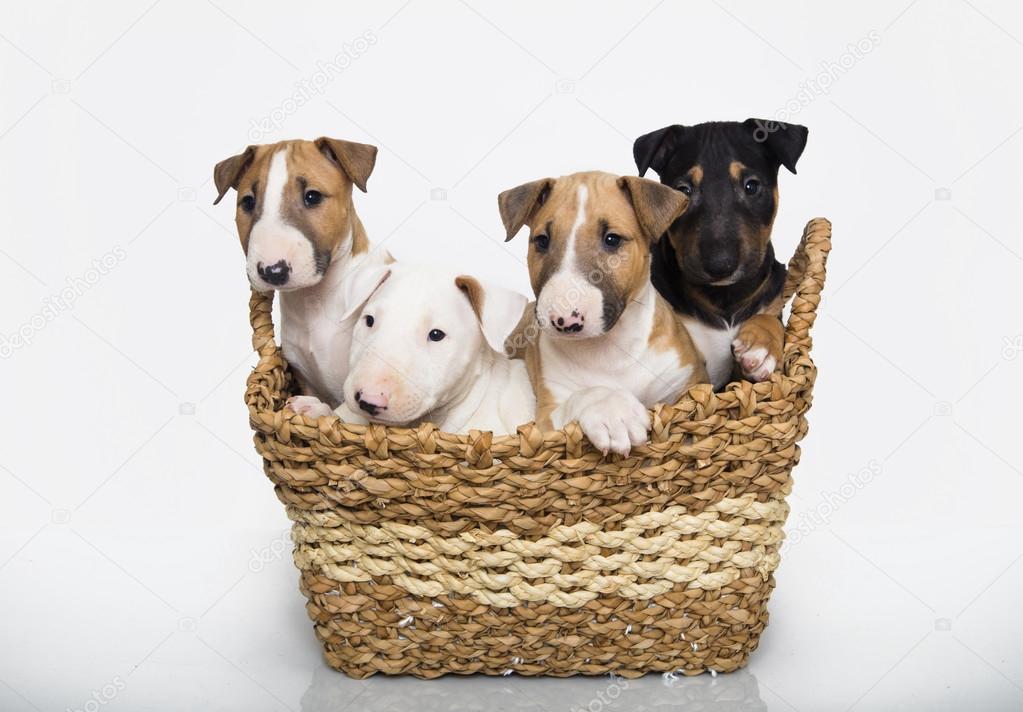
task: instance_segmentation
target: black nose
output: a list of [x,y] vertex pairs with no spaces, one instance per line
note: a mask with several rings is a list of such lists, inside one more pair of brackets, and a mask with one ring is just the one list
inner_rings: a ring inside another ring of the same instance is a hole
[[732,275],[736,270],[738,266],[738,254],[728,251],[716,251],[704,256],[703,261],[703,267],[705,272],[713,279],[723,279]]
[[358,404],[359,408],[370,415],[377,415],[380,409],[377,405],[368,402],[361,399],[361,391],[355,393],[355,398]]
[[269,284],[276,286],[281,286],[287,283],[290,275],[291,268],[284,260],[282,260],[265,268],[262,263],[257,263],[257,272],[262,279]]

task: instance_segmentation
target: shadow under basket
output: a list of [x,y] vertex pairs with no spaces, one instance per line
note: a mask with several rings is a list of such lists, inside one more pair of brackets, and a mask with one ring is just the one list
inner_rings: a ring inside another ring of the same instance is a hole
[[274,339],[271,295],[253,293],[249,312],[259,361],[249,378],[245,395],[257,450],[293,525],[294,556],[309,614],[329,665],[359,679],[379,672],[431,678],[446,674],[596,675],[611,672],[631,678],[655,671],[733,671],[746,663],[768,621],[767,602],[774,586],[793,467],[798,462],[816,371],[810,356],[810,334],[824,281],[832,227],[826,219],[809,222],[790,265],[784,295],[791,300],[782,364],[768,382],[734,382],[716,394],[707,384],[691,388],[677,404],[653,408],[651,442],[626,456],[601,457],[574,423],[559,431],[543,432],[530,422],[506,437],[478,431],[455,436],[427,424],[416,428],[353,425],[332,416],[313,419],[283,409],[296,384]]

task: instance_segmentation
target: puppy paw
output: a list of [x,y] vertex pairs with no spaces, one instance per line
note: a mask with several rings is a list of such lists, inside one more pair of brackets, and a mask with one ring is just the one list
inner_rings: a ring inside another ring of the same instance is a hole
[[627,456],[633,447],[647,443],[650,424],[650,414],[646,407],[630,392],[597,387],[573,396],[568,409],[568,420],[576,420],[586,436],[597,449],[605,455],[611,452]]
[[291,396],[284,406],[298,414],[313,418],[332,415],[333,411],[329,406],[313,396]]
[[767,381],[776,368],[779,360],[773,355],[766,346],[749,343],[740,338],[736,338],[732,343],[733,353],[742,375],[746,379],[753,382]]

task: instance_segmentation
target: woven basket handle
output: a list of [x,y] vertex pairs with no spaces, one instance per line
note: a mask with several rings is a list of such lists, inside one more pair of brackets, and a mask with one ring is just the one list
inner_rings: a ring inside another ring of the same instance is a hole
[[831,248],[832,224],[825,218],[815,218],[806,225],[802,238],[789,263],[784,292],[785,301],[792,297],[791,311],[786,327],[786,348],[791,344],[799,345],[809,349],[811,345],[810,331],[816,319],[820,296],[825,280],[827,258]]
[[259,354],[261,362],[270,359],[276,352],[275,332],[272,317],[273,291],[264,293],[252,291],[249,304],[250,314],[250,323],[253,331],[252,338],[252,344],[255,351]]

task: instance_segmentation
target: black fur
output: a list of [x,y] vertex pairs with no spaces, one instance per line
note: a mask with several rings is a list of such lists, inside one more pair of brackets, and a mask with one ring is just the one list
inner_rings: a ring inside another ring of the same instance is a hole
[[[657,289],[678,311],[698,318],[711,325],[737,324],[762,310],[780,295],[785,281],[785,267],[775,259],[769,238],[777,208],[776,191],[779,167],[784,166],[793,173],[806,142],[808,131],[802,126],[751,119],[744,122],[713,122],[689,126],[673,125],[645,135],[634,141],[634,157],[641,176],[651,167],[665,185],[690,190],[690,204],[685,214],[675,222],[653,250],[652,279]],[[734,162],[745,167],[736,177],[730,170]],[[693,181],[694,171],[702,180]],[[746,191],[748,183],[756,192]]]

